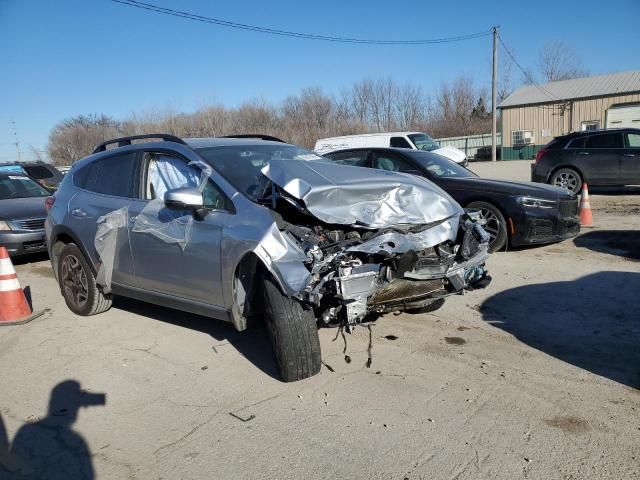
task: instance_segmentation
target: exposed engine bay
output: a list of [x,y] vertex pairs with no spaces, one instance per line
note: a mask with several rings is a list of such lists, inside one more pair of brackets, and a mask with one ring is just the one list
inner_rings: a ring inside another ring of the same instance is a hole
[[[270,208],[279,232],[304,255],[303,263],[309,273],[302,288],[293,295],[313,308],[320,323],[326,325],[343,325],[348,328],[366,321],[377,314],[393,311],[421,310],[428,307],[444,297],[471,289],[484,287],[491,281],[483,265],[488,255],[489,235],[474,219],[459,209],[448,217],[425,224],[401,224],[372,229],[367,225],[348,225],[327,223],[320,220],[306,208],[304,202],[272,182],[267,182],[260,202]],[[448,238],[439,242],[441,235]]]

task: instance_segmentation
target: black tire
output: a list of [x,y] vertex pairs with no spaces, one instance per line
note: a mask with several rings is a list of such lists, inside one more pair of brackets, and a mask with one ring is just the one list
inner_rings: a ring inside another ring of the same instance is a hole
[[58,280],[62,294],[69,309],[77,315],[86,316],[95,315],[106,311],[112,306],[112,296],[104,294],[97,288],[95,276],[80,249],[73,242],[64,246],[60,253],[58,261]]
[[567,188],[576,194],[580,193],[583,184],[583,180],[579,172],[571,168],[562,168],[553,173],[550,179],[549,183],[556,186]]
[[321,368],[321,351],[316,320],[312,310],[305,310],[301,304],[293,299],[284,295],[276,285],[269,279],[265,279],[264,283],[265,303],[265,321],[274,350],[275,355],[282,379],[286,382],[292,382],[304,379],[317,374]]
[[506,221],[500,210],[493,205],[489,203],[481,201],[477,201],[469,204],[464,208],[468,210],[473,209],[479,209],[483,218],[487,223],[483,226],[490,235],[491,238],[488,251],[493,252],[503,249],[506,245],[508,240],[507,226]]

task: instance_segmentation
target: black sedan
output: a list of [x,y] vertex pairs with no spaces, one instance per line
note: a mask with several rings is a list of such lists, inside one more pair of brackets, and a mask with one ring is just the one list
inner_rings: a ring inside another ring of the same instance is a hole
[[623,129],[595,130],[581,132],[576,132],[554,139],[537,153],[535,162],[532,166],[532,180],[536,182],[547,183],[568,188],[577,193],[581,190],[582,184],[586,182],[593,186],[619,186],[640,184],[640,129]]
[[6,172],[0,171],[0,246],[5,246],[11,256],[16,256],[47,251],[46,244],[44,226],[46,215],[45,198],[51,195],[51,192],[43,187],[31,178],[21,173]]
[[576,236],[580,229],[578,214],[578,200],[575,194],[563,188],[526,182],[517,182],[480,178],[469,170],[437,154],[423,151],[388,148],[369,148],[336,151],[323,155],[330,160],[342,164],[395,171],[422,176],[436,184],[448,193],[464,208],[480,210],[485,228],[491,236],[490,251],[502,250],[508,243],[514,246],[550,243]]

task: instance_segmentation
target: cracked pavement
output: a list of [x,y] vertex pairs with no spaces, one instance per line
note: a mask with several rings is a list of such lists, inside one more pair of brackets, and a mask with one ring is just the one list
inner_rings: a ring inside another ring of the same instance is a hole
[[[488,260],[493,283],[485,290],[448,298],[443,308],[427,315],[385,315],[373,325],[373,364],[366,368],[369,333],[364,327],[346,336],[350,363],[345,363],[342,340],[332,328],[320,330],[324,365],[319,376],[293,384],[280,383],[266,334],[260,329],[239,333],[225,323],[121,298],[109,312],[90,318],[76,317],[66,307],[45,260],[15,265],[23,287],[30,285],[35,307],[52,309],[46,315],[26,325],[0,328],[0,412],[10,440],[21,426],[45,417],[51,389],[63,380],[74,379],[87,391],[106,394],[106,405],[82,408],[71,428],[86,441],[97,479],[303,478],[424,479],[534,478],[555,479],[640,479],[640,262],[629,242],[640,242],[640,219],[635,212],[640,203],[640,188],[629,192],[591,192],[596,228],[583,233],[583,240],[495,254]],[[526,179],[529,162],[471,165],[487,176]],[[595,232],[631,231],[624,245],[607,246]]]

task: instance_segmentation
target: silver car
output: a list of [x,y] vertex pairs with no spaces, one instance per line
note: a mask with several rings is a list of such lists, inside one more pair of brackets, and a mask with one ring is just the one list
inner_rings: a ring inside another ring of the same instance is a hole
[[45,227],[53,269],[68,307],[78,315],[92,315],[109,309],[113,295],[121,295],[231,322],[241,331],[253,320],[265,320],[282,378],[286,381],[300,380],[318,373],[322,364],[317,326],[337,326],[350,329],[385,312],[434,309],[446,296],[487,285],[490,279],[484,268],[489,236],[444,191],[424,179],[409,175],[332,164],[308,150],[278,141],[255,138],[182,139],[169,135],[124,137],[100,144],[93,154],[75,163],[53,197]]

